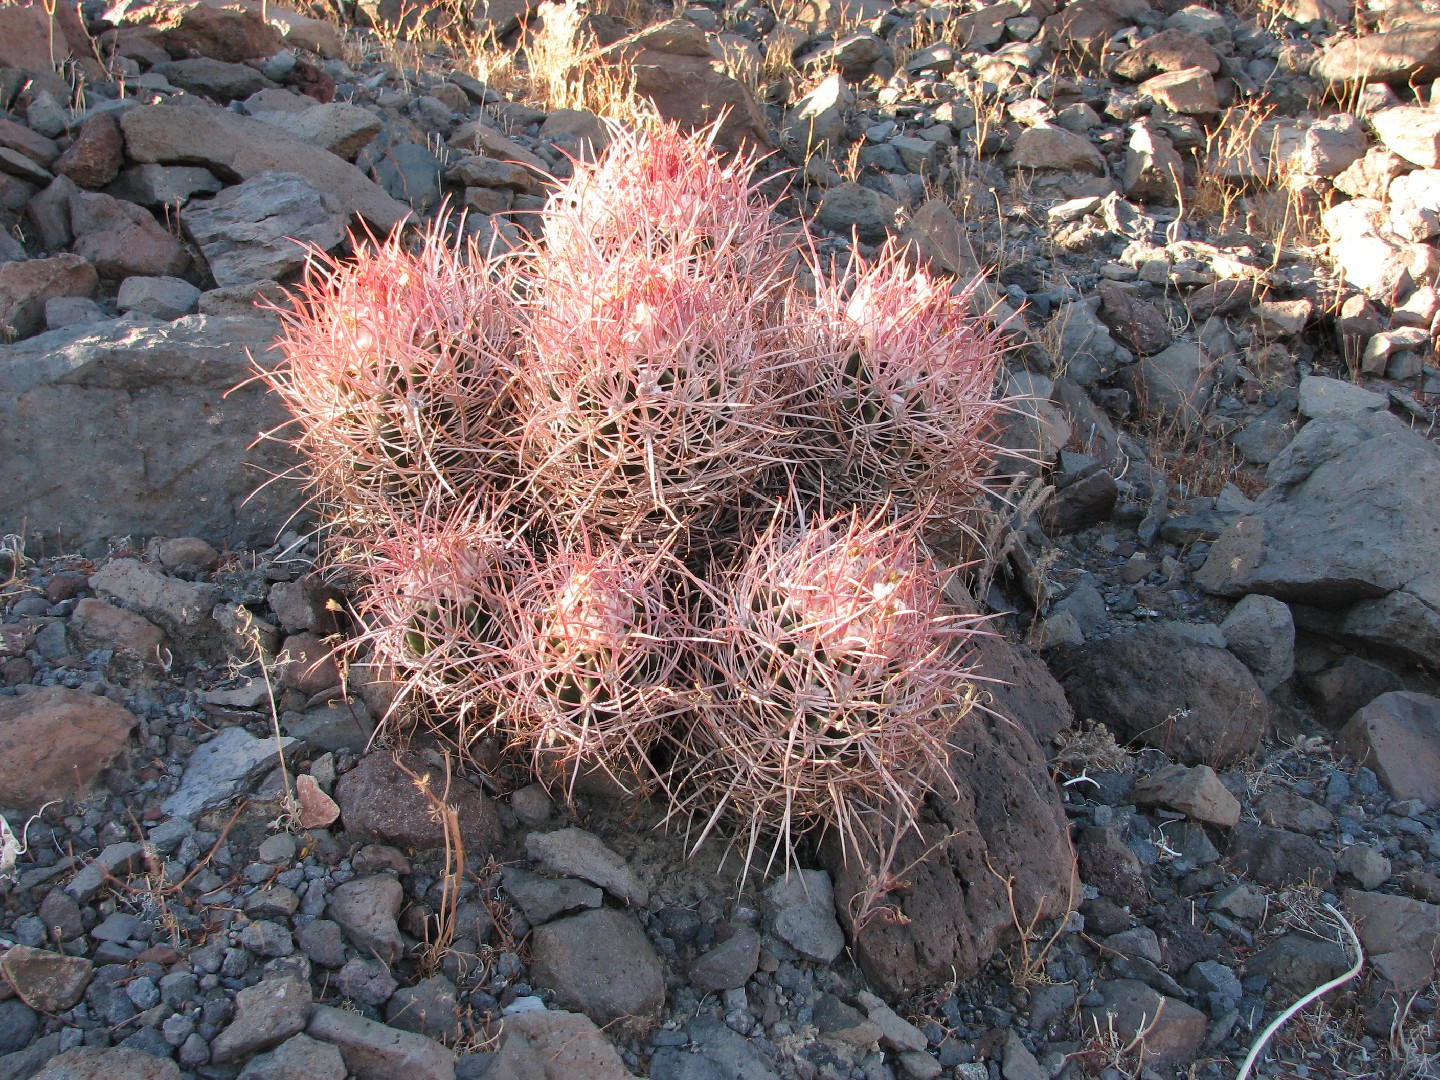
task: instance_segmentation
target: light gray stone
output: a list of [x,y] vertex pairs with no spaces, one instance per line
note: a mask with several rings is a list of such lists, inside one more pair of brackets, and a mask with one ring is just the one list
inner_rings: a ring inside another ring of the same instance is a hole
[[1227,645],[1231,652],[1251,669],[1262,689],[1269,693],[1290,678],[1294,670],[1295,625],[1288,605],[1270,596],[1252,594],[1242,598],[1221,624]]
[[576,828],[567,828],[548,833],[531,833],[526,839],[526,855],[546,872],[559,876],[578,877],[602,888],[629,906],[644,906],[649,900],[648,890],[621,857],[592,834]]
[[336,887],[327,908],[327,916],[339,925],[363,953],[374,956],[387,963],[393,963],[404,954],[405,946],[396,923],[404,897],[403,889],[397,878],[382,873],[349,881]]
[[340,244],[345,236],[346,219],[337,202],[320,191],[305,177],[295,173],[275,172],[262,174],[225,190],[212,199],[192,201],[181,213],[181,221],[206,259],[216,283],[225,288],[259,281],[284,279],[302,267],[311,251],[329,251]]
[[183,279],[171,277],[130,276],[122,282],[116,295],[116,306],[122,312],[137,312],[160,320],[171,321],[194,313],[201,290]]
[[287,737],[280,740],[256,738],[240,727],[227,727],[195,750],[186,764],[179,789],[162,803],[162,810],[171,817],[192,818],[205,810],[219,806],[243,791],[278,763],[277,752],[296,746],[296,740]]
[[[191,316],[167,325],[137,325],[124,321],[54,330],[15,345],[0,345],[0,484],[7,492],[10,517],[28,523],[34,537],[62,535],[70,545],[115,536],[193,535],[237,546],[267,545],[302,500],[294,486],[282,480],[257,489],[263,476],[283,474],[296,464],[293,455],[276,443],[256,443],[257,435],[287,421],[285,410],[259,383],[236,387],[277,362],[272,321]],[[85,439],[74,439],[74,417],[85,417]]]
[[424,1036],[400,1030],[366,1019],[358,1014],[326,1006],[315,1006],[305,1032],[312,1037],[339,1047],[347,1069],[359,1080],[455,1080],[455,1055],[442,1045]]
[[827,964],[833,962],[844,947],[845,940],[835,915],[833,888],[829,874],[822,870],[794,870],[771,885],[763,894],[770,911],[775,934],[808,959]]

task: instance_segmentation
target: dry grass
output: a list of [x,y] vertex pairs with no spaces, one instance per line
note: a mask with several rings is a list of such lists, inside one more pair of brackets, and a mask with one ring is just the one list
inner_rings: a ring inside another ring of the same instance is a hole
[[423,947],[421,965],[426,977],[435,975],[441,968],[445,956],[453,946],[457,927],[457,911],[465,866],[465,849],[457,806],[448,801],[452,778],[451,758],[447,752],[443,757],[444,773],[444,786],[438,793],[433,790],[430,774],[420,775],[408,768],[398,754],[393,755],[394,764],[411,779],[413,786],[429,805],[429,813],[433,821],[441,825],[445,855],[444,868],[441,875],[441,899],[438,910],[431,919],[426,919],[426,937]]

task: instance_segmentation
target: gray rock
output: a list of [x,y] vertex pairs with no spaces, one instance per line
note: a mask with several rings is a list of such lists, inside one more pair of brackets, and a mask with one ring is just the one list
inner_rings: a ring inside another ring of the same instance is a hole
[[175,86],[205,95],[221,103],[246,98],[261,90],[276,85],[257,70],[246,64],[225,62],[208,57],[193,57],[154,65],[150,71],[163,76]]
[[345,1080],[347,1073],[342,1055],[334,1045],[320,1042],[304,1034],[296,1034],[272,1051],[260,1054],[250,1060],[240,1074],[239,1080]]
[[312,1005],[310,988],[295,978],[284,976],[267,978],[257,985],[240,991],[235,999],[235,1018],[211,1043],[211,1060],[218,1065],[236,1062],[275,1045],[305,1029]]
[[533,961],[530,973],[534,982],[554,991],[559,1005],[583,1012],[602,1027],[619,1021],[643,1026],[653,1019],[665,1004],[664,970],[648,938],[631,914],[600,908],[546,924],[535,931],[532,939]]
[[1300,380],[1298,392],[1298,407],[1300,414],[1310,419],[1337,419],[1363,413],[1385,411],[1388,407],[1388,398],[1342,380],[1318,376],[1308,376]]
[[573,878],[552,879],[514,867],[507,867],[502,871],[504,887],[512,899],[517,903],[532,926],[539,926],[567,912],[601,907],[604,895],[600,889]]
[[[273,324],[259,319],[219,319],[194,315],[168,325],[138,325],[122,322],[52,331],[0,350],[0,471],[13,519],[28,521],[36,536],[60,534],[73,544],[114,536],[197,535],[216,543],[265,546],[301,501],[294,487],[282,481],[269,483],[256,493],[258,475],[279,475],[294,466],[293,455],[274,444],[253,445],[257,435],[287,421],[284,408],[257,382],[236,388],[255,374],[255,365],[273,366]],[[73,417],[86,417],[85,440],[73,439]]]
[[1113,1030],[1126,1043],[1145,1031],[1146,1058],[1160,1067],[1191,1061],[1201,1048],[1208,1029],[1204,1014],[1177,999],[1168,998],[1142,983],[1130,979],[1099,983],[1105,1004],[1082,1009],[1082,1029],[1088,1032]]
[[129,159],[142,164],[201,165],[244,180],[267,172],[282,171],[303,174],[315,188],[336,198],[349,214],[362,217],[382,233],[409,217],[409,208],[394,200],[353,166],[324,150],[259,121],[190,101],[129,109],[120,119]]
[[381,131],[383,125],[379,117],[364,107],[343,102],[332,102],[292,111],[251,111],[255,118],[277,127],[302,140],[320,147],[349,162]]
[[846,112],[854,106],[855,98],[847,83],[838,73],[833,73],[797,101],[789,114],[783,133],[783,142],[793,146],[807,157],[819,149],[840,146],[844,137]]
[[867,991],[859,991],[857,999],[866,1012],[870,1020],[880,1028],[882,1042],[896,1051],[924,1051],[929,1044],[924,1033],[894,1012],[883,1000]]
[[1023,131],[1016,138],[1009,162],[1012,168],[1030,170],[1074,171],[1099,176],[1105,173],[1105,160],[1087,138],[1065,129],[1047,124],[1038,124]]
[[368,171],[378,185],[396,199],[423,213],[439,200],[442,163],[426,146],[411,142],[400,142],[383,149],[377,149],[377,144],[386,140],[378,139],[364,149],[357,158],[357,166]]
[[1288,605],[1272,597],[1252,593],[1240,601],[1220,625],[1230,651],[1249,667],[1262,689],[1269,694],[1293,675],[1295,631],[1294,622]]
[[687,1028],[693,1046],[714,1065],[719,1076],[726,1080],[779,1080],[779,1076],[749,1040],[727,1027],[719,1020],[704,1015],[691,1021]]
[[[573,1012],[535,1011],[511,1015],[503,1021],[497,1058],[486,1080],[630,1080],[631,1076],[616,1050],[590,1019]],[[652,1060],[651,1077],[659,1077]]]
[[316,1006],[305,1032],[312,1037],[339,1047],[347,1069],[360,1080],[455,1080],[455,1054],[429,1038],[365,1019],[357,1014],[325,1006]]
[[453,1040],[458,1036],[460,1016],[454,983],[441,974],[421,981],[414,986],[397,990],[386,1003],[385,1015],[387,1023],[394,1027],[424,1035],[440,1040]]
[[829,874],[822,870],[800,870],[789,872],[765,891],[764,899],[769,909],[775,934],[806,958],[825,964],[833,962],[845,945],[844,935],[836,919],[834,891]]
[[398,984],[385,965],[377,961],[354,958],[345,963],[335,978],[334,986],[341,996],[356,1003],[378,1008],[388,1002],[398,988]]
[[162,803],[162,810],[171,817],[193,818],[205,810],[219,806],[244,791],[277,763],[277,752],[288,750],[297,743],[291,738],[282,738],[277,746],[276,740],[256,738],[238,726],[224,729],[193,753],[186,765],[179,789]]
[[181,1073],[174,1062],[137,1049],[125,1047],[102,1048],[98,1047],[82,1047],[65,1052],[52,1059],[38,1072],[31,1074],[31,1080],[144,1080],[180,1080]]
[[1277,992],[1295,998],[1334,978],[1350,966],[1344,947],[1335,941],[1318,939],[1306,934],[1290,933],[1248,957],[1246,967],[1247,973],[1266,976]]
[[304,954],[316,966],[333,969],[341,968],[345,962],[345,950],[343,932],[339,925],[329,920],[319,919],[297,927],[295,934],[297,943]]
[[121,877],[141,865],[144,857],[144,845],[132,842],[123,842],[105,847],[100,854],[77,873],[66,886],[66,892],[80,904],[88,904],[105,884],[107,876]]
[[1333,880],[1335,868],[1334,856],[1314,839],[1301,834],[1263,826],[1242,824],[1233,833],[1227,855],[1236,870],[1263,884],[1279,889],[1303,883],[1327,889]]
[[1112,375],[1123,365],[1134,359],[1133,354],[1113,339],[1110,329],[1097,317],[1101,301],[1099,297],[1093,297],[1068,304],[1058,310],[1051,320],[1061,328],[1060,355],[1064,358],[1066,377],[1083,386],[1092,385]]
[[110,317],[96,302],[86,297],[56,297],[46,301],[44,309],[45,329],[56,330],[67,327],[84,326],[108,321]]
[[156,164],[143,164],[124,170],[104,189],[104,193],[120,199],[137,203],[150,209],[173,208],[183,206],[193,196],[216,194],[224,185],[208,169],[189,166],[168,166]]
[[1220,537],[1195,579],[1202,589],[1230,597],[1260,592],[1285,601],[1339,611],[1333,631],[1404,652],[1428,664],[1440,663],[1440,535],[1433,527],[1433,509],[1440,497],[1440,449],[1387,413],[1376,412],[1309,422],[1270,466],[1267,475],[1273,486],[1258,499],[1256,508]]
[[592,834],[576,828],[568,828],[546,833],[532,833],[526,837],[526,855],[546,872],[561,876],[577,877],[600,887],[630,906],[645,906],[649,900],[649,891],[633,873],[623,859]]
[[116,306],[122,312],[137,312],[167,322],[194,313],[201,290],[181,278],[131,276],[122,282],[116,295]]
[[899,205],[894,199],[852,182],[847,182],[831,188],[825,192],[817,212],[817,220],[824,227],[842,235],[855,234],[860,241],[873,244],[882,243],[896,227]]
[[345,239],[346,218],[337,201],[316,189],[307,178],[295,173],[266,172],[227,189],[210,200],[193,200],[181,213],[181,221],[205,257],[216,283],[223,287],[239,286],[258,281],[284,279],[302,267],[311,250],[328,252]]
[[1127,147],[1124,164],[1123,188],[1127,198],[1164,205],[1175,205],[1183,188],[1184,170],[1180,156],[1167,136],[1142,123],[1133,126]]
[[690,965],[689,978],[691,985],[706,994],[743,987],[758,966],[761,942],[759,934],[749,926],[739,925],[728,939],[710,950]]
[[1177,341],[1159,353],[1143,359],[1123,373],[1124,382],[1134,395],[1140,410],[1144,415],[1171,418],[1188,428],[1197,423],[1207,406],[1215,385],[1213,364],[1201,345],[1195,342]]
[[395,877],[381,874],[352,880],[336,887],[327,908],[327,916],[339,925],[363,953],[374,956],[386,963],[394,962],[404,954],[405,947],[396,923],[404,898],[402,885]]
[[356,697],[330,700],[303,713],[285,713],[282,717],[283,729],[290,735],[317,749],[334,752],[344,750],[358,755],[364,753],[376,725],[364,702]]
[[1337,859],[1337,870],[1354,878],[1364,890],[1376,890],[1392,876],[1392,863],[1379,849],[1369,845],[1357,844],[1343,849]]

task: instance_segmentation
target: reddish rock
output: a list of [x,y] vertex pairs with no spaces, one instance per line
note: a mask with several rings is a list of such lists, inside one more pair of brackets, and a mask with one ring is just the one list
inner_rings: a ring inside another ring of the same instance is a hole
[[59,148],[53,141],[12,120],[0,118],[0,146],[22,154],[42,167],[48,169],[59,153]]
[[12,6],[0,6],[0,67],[16,67],[27,73],[34,81],[32,89],[46,91],[68,97],[69,85],[55,72],[58,66],[71,58],[71,52],[61,26],[53,24],[42,6]]
[[1440,699],[1427,695],[1405,691],[1384,693],[1356,712],[1337,736],[1336,748],[1351,756],[1356,762],[1372,769],[1386,789],[1397,799],[1418,799],[1430,805],[1440,803]]
[[768,150],[771,146],[767,125],[748,89],[726,73],[705,32],[693,24],[677,19],[648,28],[620,41],[598,54],[602,63],[628,63],[635,76],[637,93],[652,100],[661,116],[693,129],[721,121],[715,145],[728,152],[742,148]]
[[995,950],[1013,939],[1014,925],[1005,879],[1012,878],[1013,897],[1025,920],[1064,916],[1080,895],[1065,816],[1040,748],[1024,727],[976,712],[954,734],[950,770],[956,790],[943,783],[925,802],[917,828],[901,836],[891,870],[903,869],[906,885],[881,899],[895,911],[891,918],[876,917],[857,927],[858,896],[875,877],[874,851],[845,851],[833,831],[821,847],[822,862],[834,878],[837,913],[853,943],[852,951],[867,975],[887,998],[900,998],[921,988],[972,977],[985,967]]
[[95,268],[84,259],[74,254],[62,254],[48,258],[0,263],[0,325],[0,334],[8,334],[11,339],[25,338],[41,331],[45,325],[44,309],[47,300],[58,297],[91,297],[98,287],[98,278]]
[[[413,779],[402,770],[388,752],[370,754],[336,782],[334,792],[345,830],[357,839],[375,839],[406,847],[426,849],[443,847],[444,841],[442,826],[432,817],[433,802],[417,790]],[[471,783],[452,776],[447,802],[457,807],[466,852],[484,858],[500,839],[499,818],[491,801]],[[429,790],[438,796],[444,791],[444,771],[409,754],[400,758],[407,769],[419,776],[429,776]]]
[[1074,714],[1062,688],[1041,659],[1024,646],[997,636],[977,639],[970,661],[977,677],[993,681],[982,684],[991,701],[989,707],[1001,717],[1019,725],[1028,731],[1038,745],[1047,746],[1053,736],[1073,725]]
[[121,751],[136,720],[132,713],[109,699],[62,687],[50,687],[16,697],[0,699],[0,804],[30,811],[48,800],[67,797],[86,787]]
[[70,201],[71,225],[75,237],[74,252],[91,263],[102,279],[121,280],[132,275],[149,276],[182,276],[190,266],[190,258],[177,239],[165,230],[149,212],[138,206],[100,193],[80,193]]
[[281,48],[282,34],[257,12],[203,0],[182,13],[176,26],[162,31],[161,40],[172,57],[179,58],[200,56],[228,62],[237,62],[271,56]]
[[92,977],[92,966],[89,960],[40,949],[18,945],[11,948],[0,961],[0,971],[11,988],[30,1007],[45,1013],[58,1013],[73,1007],[81,998]]
[[313,695],[338,685],[340,681],[340,673],[333,655],[333,647],[314,634],[306,632],[287,637],[280,654],[279,677],[285,686],[308,695]]
[[123,163],[123,142],[118,123],[110,113],[98,113],[84,120],[73,144],[54,161],[52,171],[66,176],[81,188],[98,189],[109,183],[117,176]]
[[133,660],[155,663],[166,638],[160,629],[144,617],[94,598],[86,598],[79,601],[73,614],[71,627],[81,640],[89,645],[112,649],[120,655]]
[[1214,49],[1200,37],[1183,30],[1169,28],[1147,39],[1119,58],[1113,69],[1115,74],[1132,81],[1139,81],[1158,73],[1172,72],[1190,68],[1200,68],[1212,76],[1219,73],[1220,61]]

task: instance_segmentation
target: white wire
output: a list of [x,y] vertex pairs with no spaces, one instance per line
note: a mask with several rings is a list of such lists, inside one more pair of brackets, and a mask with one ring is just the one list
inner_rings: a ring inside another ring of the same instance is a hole
[[1336,917],[1346,932],[1356,955],[1353,966],[1345,973],[1314,989],[1295,1002],[1274,1019],[1264,1030],[1252,1046],[1236,1076],[1236,1080],[1247,1080],[1253,1067],[1269,1040],[1282,1025],[1311,1002],[1352,979],[1359,973],[1364,963],[1365,958],[1360,941],[1348,920],[1333,906],[1326,902],[1325,907]]

